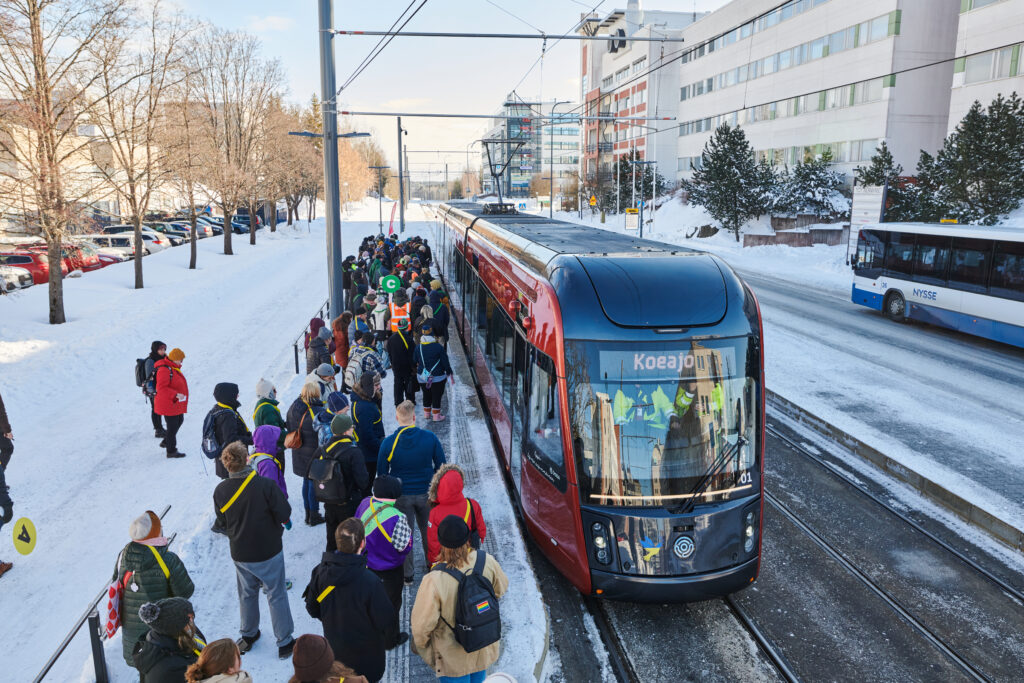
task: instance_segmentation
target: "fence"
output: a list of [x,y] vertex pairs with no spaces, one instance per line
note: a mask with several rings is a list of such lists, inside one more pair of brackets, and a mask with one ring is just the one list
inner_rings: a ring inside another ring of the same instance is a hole
[[785,245],[795,247],[808,247],[820,244],[834,246],[848,243],[849,224],[838,225],[834,228],[813,228],[808,230],[794,231],[782,231],[771,235],[743,234],[743,247],[750,247],[770,245]]
[[[293,343],[295,370],[296,374],[300,374],[300,365],[299,346],[301,342],[305,352],[305,337],[310,331],[310,327],[308,324]],[[318,311],[316,317],[323,319],[327,316],[329,307],[329,301],[325,301]],[[325,321],[329,327],[330,320]]]
[[[109,678],[102,641],[105,633],[104,625],[100,621],[97,605],[107,594],[107,585],[99,593],[88,605],[85,611],[68,633],[33,682],[40,683],[51,670],[70,644],[81,628],[87,621],[92,653],[96,683],[108,683]],[[161,521],[171,507],[169,504],[159,515]],[[177,534],[173,534],[168,541],[168,547],[172,544]]]

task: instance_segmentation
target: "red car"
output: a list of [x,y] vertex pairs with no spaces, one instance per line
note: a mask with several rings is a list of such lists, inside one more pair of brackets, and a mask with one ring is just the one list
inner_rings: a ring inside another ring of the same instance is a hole
[[[48,282],[50,269],[47,256],[44,247],[42,252],[26,249],[13,252],[0,253],[0,264],[14,266],[26,269],[32,274],[34,284],[44,284]],[[62,277],[66,275],[68,271],[66,263],[62,261],[61,265]]]
[[94,247],[86,243],[78,242],[68,245],[70,249],[75,250],[80,253],[81,267],[84,272],[87,272],[100,269],[109,264],[103,262],[99,254]]
[[[76,245],[72,244],[66,244],[62,246],[62,260],[68,272],[76,270],[87,272],[99,269],[103,267],[95,253],[89,254],[84,253],[82,249]],[[29,250],[45,254],[47,249],[46,245],[34,245],[36,244],[25,247]]]

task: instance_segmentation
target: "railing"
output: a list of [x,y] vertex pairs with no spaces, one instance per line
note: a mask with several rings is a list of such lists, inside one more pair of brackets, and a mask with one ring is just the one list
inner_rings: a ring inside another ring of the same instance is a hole
[[[108,583],[88,605],[84,613],[79,618],[34,680],[34,683],[40,683],[50,671],[65,651],[85,622],[88,621],[90,638],[96,683],[109,683],[109,678],[102,641],[105,633],[104,626],[100,622],[97,604],[107,595]],[[161,520],[172,506],[167,505],[159,516]],[[168,548],[175,538],[177,534],[173,534],[168,541]]]
[[[308,324],[293,343],[295,370],[296,374],[300,374],[300,367],[299,344],[304,341],[304,337],[311,330]],[[316,317],[323,319],[327,315],[329,307],[329,301],[325,301],[318,311]],[[327,327],[331,321],[326,320]]]

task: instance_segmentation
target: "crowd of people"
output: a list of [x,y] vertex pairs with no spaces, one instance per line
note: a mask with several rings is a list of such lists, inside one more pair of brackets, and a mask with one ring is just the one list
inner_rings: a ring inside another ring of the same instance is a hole
[[[226,535],[235,569],[240,612],[239,638],[208,642],[195,623],[194,585],[181,559],[170,550],[158,516],[149,510],[129,525],[130,540],[118,557],[111,585],[124,592],[119,608],[124,660],[138,670],[142,683],[251,682],[251,676],[242,670],[242,657],[261,639],[260,593],[265,593],[279,658],[292,658],[296,681],[378,681],[385,675],[386,651],[411,640],[399,627],[404,587],[413,585],[418,564],[427,571],[415,594],[410,623],[413,648],[443,682],[480,683],[501,648],[499,602],[509,582],[497,560],[479,548],[488,533],[481,504],[465,495],[465,472],[450,460],[436,434],[416,424],[417,396],[422,403],[424,425],[444,421],[441,405],[446,383],[455,381],[447,353],[449,309],[441,282],[430,277],[431,251],[425,239],[367,238],[344,262],[345,312],[329,323],[314,317],[305,338],[307,374],[299,394],[283,414],[274,384],[262,378],[257,385],[251,432],[240,412],[239,386],[226,382],[215,385],[213,405],[204,419],[202,448],[221,480],[213,491],[214,532]],[[285,531],[292,529],[292,509],[284,474],[290,450],[292,473],[300,478],[305,525],[325,525],[324,553],[302,594],[308,613],[322,623],[323,634],[295,637],[285,567]],[[136,376],[150,400],[154,432],[169,458],[183,457],[175,438],[188,408],[188,386],[182,369],[185,353],[156,340]],[[394,433],[385,433],[382,383],[390,370],[394,384]],[[5,491],[0,467],[0,506]]]

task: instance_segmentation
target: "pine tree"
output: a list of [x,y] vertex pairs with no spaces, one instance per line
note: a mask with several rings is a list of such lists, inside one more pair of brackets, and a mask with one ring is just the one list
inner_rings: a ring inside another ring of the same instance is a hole
[[827,148],[822,154],[809,161],[802,161],[797,164],[788,180],[779,192],[780,197],[785,197],[779,203],[796,213],[810,214],[819,219],[847,215],[849,211],[849,200],[839,191],[844,182],[844,175],[831,168],[832,154]]
[[658,196],[664,195],[667,189],[667,183],[664,177],[656,173],[653,168],[654,164],[643,163],[636,150],[632,150],[630,154],[621,156],[612,169],[611,173],[612,183],[610,189],[610,207],[616,206],[615,187],[615,178],[618,177],[618,205],[623,209],[631,207],[634,196],[634,186],[636,200],[647,199],[652,199],[654,195],[653,191],[656,183]]
[[904,168],[895,162],[886,142],[882,141],[866,167],[858,166],[855,170],[858,185],[881,186],[887,184],[884,221],[910,221],[919,219],[916,212],[913,187],[901,178]]
[[692,179],[683,183],[691,201],[702,206],[727,230],[733,232],[738,242],[742,224],[769,211],[773,206],[776,190],[776,179],[773,170],[764,162],[755,162],[753,151],[742,129],[724,124],[717,129],[702,151],[702,167],[695,170]]

